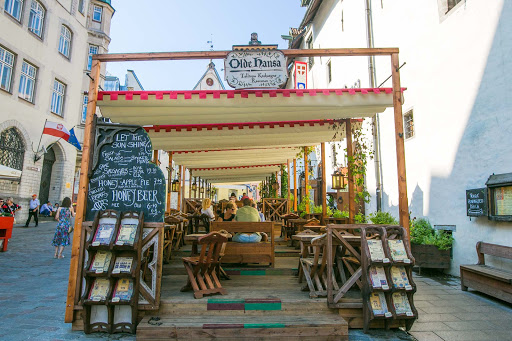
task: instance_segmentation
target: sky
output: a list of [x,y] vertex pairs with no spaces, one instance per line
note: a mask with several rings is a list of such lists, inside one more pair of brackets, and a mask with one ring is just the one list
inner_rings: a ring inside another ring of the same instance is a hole
[[[112,19],[110,37],[109,53],[199,51],[210,50],[210,45],[206,42],[213,39],[214,50],[231,50],[233,45],[244,45],[249,43],[251,32],[257,32],[259,40],[264,44],[279,44],[279,49],[286,49],[288,44],[280,35],[289,35],[289,27],[298,27],[307,9],[300,6],[300,0],[261,0],[255,1],[233,0],[154,0],[147,1],[123,0],[113,0],[112,4],[116,11]],[[107,71],[111,74],[117,76],[123,85],[127,68],[134,70],[145,90],[191,90],[206,71],[209,60],[195,60],[191,61],[115,62],[107,63]],[[221,78],[224,79],[223,60],[213,60]]]

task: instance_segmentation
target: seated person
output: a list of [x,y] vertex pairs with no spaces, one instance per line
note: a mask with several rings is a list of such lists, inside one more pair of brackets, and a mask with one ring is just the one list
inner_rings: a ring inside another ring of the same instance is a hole
[[43,204],[40,210],[40,214],[43,216],[47,216],[47,217],[51,216],[51,215],[53,208],[50,201],[46,202],[48,203]]
[[251,199],[246,195],[248,194],[244,192],[241,199],[243,201],[245,199]]
[[236,210],[236,206],[234,203],[230,202],[226,204],[226,208],[224,213],[219,214],[218,221],[231,221],[235,218]]
[[201,214],[204,214],[208,216],[211,222],[215,220],[215,216],[212,209],[211,204],[211,199],[207,198],[205,198],[204,200],[203,198],[202,205]]
[[[256,209],[251,206],[252,200],[248,199],[244,199],[242,208],[238,209],[234,220],[241,222],[259,222],[261,221],[259,213]],[[256,232],[251,234],[247,233],[236,233],[232,240],[236,242],[245,243],[256,243],[261,241],[262,237],[260,233]]]
[[257,205],[253,200],[252,205],[252,207],[256,209],[256,211],[257,209],[260,217],[260,221],[262,222],[265,222],[265,218],[263,213],[261,211],[260,213],[257,207]]
[[55,216],[57,211],[59,207],[59,203],[55,203],[55,205],[53,206],[51,215],[54,216]]

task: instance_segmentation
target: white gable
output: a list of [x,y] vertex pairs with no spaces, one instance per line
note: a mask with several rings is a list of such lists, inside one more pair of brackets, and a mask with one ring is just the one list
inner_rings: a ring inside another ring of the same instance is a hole
[[224,90],[224,86],[216,70],[214,62],[210,62],[206,72],[192,90]]

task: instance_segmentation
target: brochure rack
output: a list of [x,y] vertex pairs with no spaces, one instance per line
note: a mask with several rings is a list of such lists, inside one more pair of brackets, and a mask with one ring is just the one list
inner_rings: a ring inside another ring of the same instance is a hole
[[392,321],[404,320],[406,329],[409,330],[418,316],[413,300],[413,296],[416,291],[416,286],[412,277],[412,269],[414,262],[406,237],[406,230],[399,226],[382,225],[382,226],[361,227],[362,274],[363,286],[362,290],[363,306],[364,331],[367,332],[372,320],[384,320],[385,327],[389,328]]
[[88,259],[84,271],[85,289],[81,300],[85,308],[84,313],[84,333],[99,332],[116,333],[121,332],[136,333],[139,290],[139,281],[143,220],[143,212],[130,211],[121,213],[114,210],[106,210],[97,212],[94,220],[91,233],[85,245],[88,255]]

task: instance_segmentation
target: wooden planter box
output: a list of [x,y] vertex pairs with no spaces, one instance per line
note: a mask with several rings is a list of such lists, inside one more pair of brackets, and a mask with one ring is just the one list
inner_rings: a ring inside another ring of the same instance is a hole
[[415,265],[421,268],[428,268],[449,269],[450,267],[451,259],[450,255],[452,251],[450,249],[446,250],[439,250],[437,246],[431,245],[420,245],[411,243],[411,252],[415,260]]
[[7,251],[8,240],[11,238],[12,234],[13,225],[14,219],[13,217],[0,217],[0,251]]

